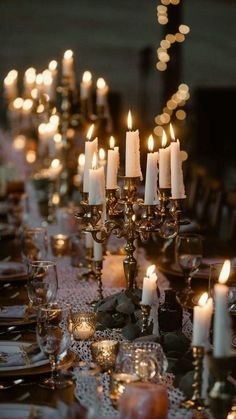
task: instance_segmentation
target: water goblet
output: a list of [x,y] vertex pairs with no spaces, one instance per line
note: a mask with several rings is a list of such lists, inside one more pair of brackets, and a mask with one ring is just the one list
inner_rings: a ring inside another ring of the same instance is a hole
[[28,275],[27,286],[28,296],[31,304],[34,309],[37,309],[38,307],[45,306],[49,303],[54,301],[56,297],[58,286],[58,281],[57,274],[56,263],[51,261],[33,261],[28,263]]
[[41,350],[49,359],[51,366],[51,377],[44,380],[40,383],[41,386],[53,389],[58,388],[60,389],[65,388],[73,384],[72,380],[68,377],[63,376],[60,371],[59,366],[60,361],[66,356],[71,340],[71,334],[69,330],[70,316],[69,306],[62,308],[56,303],[51,303],[46,307],[41,307],[38,309],[36,335],[38,344]]
[[201,235],[195,234],[181,234],[177,236],[175,246],[176,261],[177,261],[184,275],[186,282],[186,286],[182,291],[179,296],[180,301],[183,306],[188,309],[192,309],[194,305],[193,301],[194,293],[191,285],[192,281],[192,277],[198,272],[200,265],[202,261],[203,251],[203,245],[202,243],[203,239]]
[[47,256],[48,243],[47,242],[47,233],[44,227],[39,227],[35,228],[26,228],[22,236],[22,259],[27,265],[27,261],[33,261],[46,260]]

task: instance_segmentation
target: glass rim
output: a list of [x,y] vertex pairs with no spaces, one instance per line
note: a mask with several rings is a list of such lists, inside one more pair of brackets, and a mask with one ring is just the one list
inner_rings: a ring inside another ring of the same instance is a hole
[[44,312],[51,312],[57,310],[58,312],[69,311],[69,308],[67,307],[62,306],[57,302],[52,302],[45,306],[40,306],[38,309],[39,311]]
[[206,238],[201,234],[195,233],[180,233],[182,234],[178,234],[176,237],[176,239],[181,238],[201,238],[202,240]]
[[38,260],[34,261],[30,260],[28,261],[28,265],[38,267],[40,267],[41,264],[43,268],[44,267],[47,266],[47,267],[51,266],[55,266],[55,267],[57,266],[55,261],[45,260]]

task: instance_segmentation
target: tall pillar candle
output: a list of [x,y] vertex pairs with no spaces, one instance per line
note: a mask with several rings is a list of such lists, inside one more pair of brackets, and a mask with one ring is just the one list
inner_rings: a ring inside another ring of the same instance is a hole
[[84,100],[89,98],[91,94],[92,84],[92,75],[90,71],[85,71],[83,74],[81,83],[80,84],[80,97],[83,101]]
[[72,76],[74,72],[73,67],[74,62],[73,57],[73,51],[71,50],[66,50],[63,57],[62,64],[62,72],[63,76],[67,77],[71,77]]
[[146,177],[145,182],[145,191],[144,204],[147,205],[152,205],[157,199],[157,174],[158,170],[157,168],[158,154],[157,152],[153,152],[154,142],[152,135],[151,134],[148,140],[148,148],[150,152],[147,155]]
[[154,271],[155,269],[155,265],[151,265],[147,270],[146,277],[144,277],[143,282],[142,297],[141,304],[145,305],[149,305],[151,306],[156,300],[155,296],[157,285],[157,276]]
[[185,198],[185,190],[183,178],[182,163],[182,157],[180,149],[180,143],[178,139],[176,140],[178,141],[171,142],[171,146],[170,144],[171,150],[171,190],[172,198],[177,199]]
[[228,357],[231,352],[231,346],[232,334],[229,314],[228,309],[228,296],[229,288],[224,284],[228,279],[230,272],[230,261],[226,260],[223,265],[219,278],[219,282],[214,286],[214,297],[215,303],[214,324],[213,347],[213,351],[214,357]]
[[94,125],[91,125],[87,134],[87,140],[85,143],[85,161],[84,168],[83,187],[83,192],[89,193],[89,171],[92,167],[92,161],[94,153],[97,153],[98,149],[98,139],[96,138],[92,141],[90,141],[90,140],[92,136]]
[[92,164],[92,169],[89,169],[89,204],[92,205],[96,205],[103,204],[104,206],[105,200],[105,184],[104,167],[102,167],[96,168],[96,153],[94,153]]
[[140,163],[140,143],[139,132],[138,130],[134,131],[132,131],[132,119],[130,111],[129,110],[128,117],[128,127],[129,131],[126,132],[126,143],[125,166],[125,176],[130,177],[140,177],[142,180],[142,175]]
[[119,165],[119,147],[114,147],[115,143],[114,137],[110,137],[110,148],[112,148],[108,150],[107,165],[106,187],[108,189],[117,189],[117,176]]
[[166,147],[167,141],[167,139],[165,131],[163,129],[162,142],[162,148],[159,149],[159,187],[164,189],[169,188],[171,188],[171,171],[170,150],[170,146]]
[[211,321],[213,309],[212,299],[210,297],[208,300],[208,293],[203,293],[199,300],[198,305],[194,307],[193,314],[193,327],[192,346],[201,346],[206,347],[208,340]]
[[99,78],[97,81],[96,99],[96,102],[97,106],[104,106],[108,103],[107,102],[108,86],[103,78]]

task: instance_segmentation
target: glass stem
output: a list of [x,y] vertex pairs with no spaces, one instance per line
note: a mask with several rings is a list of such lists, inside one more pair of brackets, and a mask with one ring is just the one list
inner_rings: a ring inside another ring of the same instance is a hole
[[51,366],[51,379],[54,383],[55,382],[57,374],[56,365],[56,360],[54,355],[50,355],[50,358],[49,358]]
[[189,276],[188,276],[186,281],[188,290],[191,290],[191,282],[192,278],[190,274]]

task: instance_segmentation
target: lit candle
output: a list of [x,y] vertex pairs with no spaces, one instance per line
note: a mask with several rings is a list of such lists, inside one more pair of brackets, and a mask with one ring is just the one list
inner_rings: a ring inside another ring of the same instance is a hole
[[86,71],[83,73],[82,80],[82,81],[80,85],[80,96],[82,100],[88,99],[89,98],[91,94],[92,82],[92,75],[90,71]]
[[80,176],[81,174],[81,178],[83,176],[85,163],[85,154],[83,153],[81,153],[78,158],[78,166],[77,171]]
[[63,76],[68,77],[74,76],[73,75],[73,51],[69,49],[64,52],[64,54],[62,62],[62,72]]
[[157,166],[158,154],[157,152],[153,152],[154,144],[154,140],[152,135],[150,135],[148,141],[148,148],[149,152],[147,155],[146,177],[145,186],[145,191],[144,204],[147,205],[152,205],[157,198]]
[[33,89],[35,84],[36,78],[36,72],[35,68],[31,68],[33,67],[29,68],[25,71],[24,80],[24,97],[30,97],[32,89]]
[[107,102],[107,100],[108,86],[103,78],[99,78],[97,81],[96,99],[97,106],[105,106]]
[[94,153],[92,161],[92,169],[89,169],[89,204],[92,205],[96,205],[103,204],[104,206],[105,200],[105,182],[104,171],[104,167],[97,168],[97,157],[96,153]]
[[162,188],[171,188],[171,171],[170,150],[170,146],[166,147],[167,141],[167,137],[165,132],[163,129],[162,140],[162,148],[160,148],[159,153],[159,187]]
[[157,276],[155,272],[154,273],[155,267],[155,265],[152,265],[148,267],[146,274],[147,275],[143,280],[143,284],[142,297],[141,304],[145,305],[149,305],[151,306],[156,300],[155,296],[157,285]]
[[50,71],[52,79],[51,93],[50,97],[50,101],[55,102],[56,100],[56,96],[57,78],[57,74],[58,74],[57,70],[58,64],[56,60],[51,60],[48,66],[48,70]]
[[18,74],[17,70],[14,69],[9,72],[4,80],[4,87],[5,95],[8,101],[12,101],[17,97],[17,93],[18,89],[17,88]]
[[53,84],[53,78],[51,73],[50,70],[46,69],[47,70],[44,70],[42,74],[43,78],[43,89],[44,93],[46,93],[49,97],[50,102],[52,99],[53,94],[52,90]]
[[193,329],[192,346],[206,346],[208,342],[210,328],[213,309],[213,305],[212,298],[208,298],[207,292],[203,293],[198,302],[198,306],[195,306],[193,310]]
[[96,153],[98,149],[98,141],[96,137],[93,141],[89,141],[91,140],[94,128],[94,124],[92,124],[89,129],[87,135],[87,140],[89,140],[85,142],[85,163],[84,167],[83,188],[83,192],[89,193],[89,171],[92,167],[92,161],[94,153]]
[[140,177],[142,180],[142,176],[140,162],[140,143],[139,132],[138,130],[134,131],[132,131],[132,118],[131,113],[129,110],[127,121],[127,123],[129,131],[126,132],[126,149],[125,160],[126,158],[125,164],[126,162],[125,169],[125,175],[128,177]]
[[179,140],[175,141],[174,131],[172,126],[170,123],[170,127],[171,137],[172,141],[170,146],[171,160],[171,190],[172,198],[177,199],[186,198],[183,178],[182,164],[182,161],[187,158],[187,154],[185,152],[181,152],[180,149],[180,144]]
[[36,76],[36,86],[38,90],[38,91],[40,94],[43,90],[43,77],[42,73],[38,73]]
[[104,149],[102,148],[100,148],[98,152],[99,160],[99,166],[105,166],[106,164],[106,153]]
[[115,147],[115,140],[113,136],[111,136],[110,139],[110,148],[108,151],[107,169],[106,186],[107,189],[117,189],[117,176],[119,165],[119,147]]
[[231,327],[227,301],[228,299],[228,294],[229,288],[224,284],[227,282],[230,272],[231,264],[229,260],[225,260],[219,278],[218,283],[214,287],[214,300],[215,304],[214,325],[213,351],[214,357],[226,357],[230,355],[231,351]]

